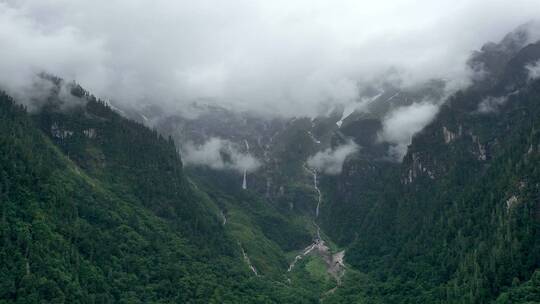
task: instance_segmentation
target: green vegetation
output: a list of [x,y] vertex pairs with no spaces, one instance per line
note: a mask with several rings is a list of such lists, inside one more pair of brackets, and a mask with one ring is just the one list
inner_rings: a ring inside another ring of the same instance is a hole
[[[0,97],[0,197],[2,202],[0,228],[0,302],[35,303],[271,303],[313,303],[317,300],[308,292],[253,276],[246,266],[234,240],[225,233],[216,214],[217,206],[203,193],[191,186],[182,174],[181,164],[173,144],[150,130],[120,117],[97,100],[90,98],[84,111],[65,114],[47,108],[33,119],[9,97],[2,93]],[[83,130],[96,129],[96,136],[86,136]]]
[[[540,153],[537,148],[540,141],[540,108],[538,102],[540,83],[536,82],[511,97],[500,114],[482,115],[473,113],[476,104],[487,93],[470,90],[456,95],[442,110],[436,120],[414,139],[402,167],[390,186],[378,185],[385,188],[383,196],[368,202],[362,202],[367,196],[361,196],[348,202],[340,219],[347,235],[353,235],[354,240],[347,250],[347,262],[355,269],[363,272],[364,285],[350,280],[359,274],[350,273],[343,286],[328,301],[338,303],[349,303],[353,300],[368,303],[540,303],[540,286],[537,278],[540,267]],[[410,170],[418,170],[419,164],[434,174],[434,179],[421,172],[412,182],[408,179]],[[463,134],[450,143],[444,141],[443,128]],[[332,229],[330,222],[326,221],[324,227],[336,241],[340,239],[339,231]],[[368,204],[368,215],[360,215],[353,204]],[[339,196],[333,203],[339,203]]]
[[313,277],[318,280],[323,281],[327,281],[329,278],[329,274],[327,273],[326,266],[325,262],[320,257],[316,256],[311,258],[310,258],[306,265],[305,266],[307,272]]

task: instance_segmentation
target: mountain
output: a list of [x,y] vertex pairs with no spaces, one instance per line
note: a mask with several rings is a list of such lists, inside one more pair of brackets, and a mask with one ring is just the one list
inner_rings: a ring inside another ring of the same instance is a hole
[[[39,76],[52,88],[35,101],[41,109],[29,112],[4,92],[0,96],[0,198],[2,203],[0,227],[0,302],[11,303],[377,303],[540,303],[540,82],[530,71],[540,60],[540,43],[532,41],[522,27],[495,43],[489,43],[473,54],[468,64],[477,76],[469,87],[449,95],[444,80],[433,80],[410,88],[390,83],[363,88],[355,103],[335,107],[316,117],[271,117],[200,104],[185,108],[182,113],[167,113],[155,106],[141,109],[118,109],[92,95],[80,86],[46,74]],[[392,154],[397,144],[384,138],[385,126],[395,112],[423,103],[439,111],[413,138],[400,158]]]
[[[490,87],[482,80],[450,97],[442,107],[435,120],[414,137],[402,164],[394,171],[389,173],[391,185],[372,189],[381,189],[378,196],[373,194],[371,203],[354,196],[349,202],[350,206],[342,213],[341,220],[355,225],[344,224],[355,236],[347,252],[347,262],[373,280],[364,289],[353,282],[337,292],[343,294],[346,303],[363,298],[357,294],[375,294],[382,303],[434,302],[455,303],[535,303],[539,301],[540,227],[540,212],[538,162],[540,81],[529,78],[527,67],[540,59],[539,43],[525,45],[508,58],[498,53],[502,46],[492,44],[482,49],[484,57],[500,58],[499,63],[506,62]],[[358,225],[359,209],[362,204],[369,204],[373,206]],[[482,106],[490,102],[493,107],[489,112]],[[507,44],[508,36],[500,43]],[[328,200],[337,205],[339,200]],[[370,175],[360,172],[360,176]]]
[[[255,277],[248,267],[243,245],[224,230],[217,202],[201,190],[183,174],[182,164],[173,142],[140,124],[121,117],[103,102],[95,98],[74,84],[71,88],[72,96],[86,100],[85,106],[60,112],[61,101],[54,88],[40,113],[29,114],[10,97],[3,93],[0,99],[2,161],[0,166],[2,208],[0,265],[2,275],[0,299],[9,302],[32,303],[188,302],[192,303],[287,302],[307,303],[316,301],[309,293]],[[272,217],[259,210],[259,216]]]

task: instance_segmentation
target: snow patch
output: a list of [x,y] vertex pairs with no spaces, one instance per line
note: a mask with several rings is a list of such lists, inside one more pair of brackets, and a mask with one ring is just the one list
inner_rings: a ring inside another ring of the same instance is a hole
[[342,125],[344,120],[356,111],[366,107],[369,104],[378,98],[383,94],[381,93],[369,98],[365,98],[363,99],[359,102],[354,101],[346,105],[344,109],[341,117],[339,121],[336,122],[336,124],[340,129]]

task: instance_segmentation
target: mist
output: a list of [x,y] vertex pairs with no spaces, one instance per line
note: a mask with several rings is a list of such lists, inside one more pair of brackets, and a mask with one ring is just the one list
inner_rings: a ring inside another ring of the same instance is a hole
[[383,120],[383,129],[379,136],[380,141],[390,143],[390,147],[388,152],[389,156],[400,162],[406,153],[408,145],[411,143],[413,135],[423,129],[427,124],[433,120],[438,112],[438,106],[434,103],[425,101],[406,106],[400,107],[389,113]]
[[308,166],[315,169],[319,172],[330,175],[336,175],[342,173],[343,164],[348,156],[351,155],[359,150],[359,146],[353,142],[349,142],[349,143],[335,147],[336,148],[329,148],[323,151],[319,151],[314,155],[308,158],[307,163]]
[[43,71],[77,82],[97,96],[124,107],[140,108],[149,105],[158,105],[169,111],[176,111],[195,101],[271,115],[292,116],[313,116],[328,108],[328,104],[350,104],[358,98],[358,87],[391,73],[403,87],[434,78],[446,79],[449,88],[459,88],[467,85],[470,75],[465,63],[471,52],[487,41],[496,41],[517,26],[536,17],[540,4],[537,0],[516,0],[510,5],[504,0],[454,1],[403,0],[393,1],[208,1],[167,1],[163,0],[83,1],[3,0],[0,5],[0,87],[10,92],[30,91],[35,74]]
[[257,170],[260,166],[260,161],[248,154],[240,152],[238,147],[230,141],[215,137],[208,139],[204,144],[196,145],[193,143],[187,143],[181,148],[182,159],[185,165],[190,166],[206,166],[216,170],[234,170],[240,173],[245,171],[250,172]]
[[487,97],[481,101],[478,107],[478,113],[484,114],[498,112],[500,106],[504,105],[507,101],[508,100],[508,96],[504,96],[496,97],[488,96],[490,97]]
[[538,61],[533,64],[529,65],[526,67],[529,73],[529,78],[530,80],[534,80],[540,78],[540,61]]

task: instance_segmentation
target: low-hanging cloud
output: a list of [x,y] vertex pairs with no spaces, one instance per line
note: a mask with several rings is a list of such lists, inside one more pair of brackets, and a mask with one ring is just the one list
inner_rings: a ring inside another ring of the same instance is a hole
[[489,96],[482,100],[478,106],[478,108],[477,112],[484,114],[493,113],[498,112],[500,107],[506,103],[508,99],[508,96],[501,96],[497,97]]
[[183,161],[186,165],[207,166],[216,170],[234,170],[240,172],[252,172],[256,170],[260,167],[260,162],[254,157],[247,153],[241,153],[233,142],[216,137],[208,139],[204,144],[196,145],[192,143],[184,144],[181,150],[181,153]]
[[348,143],[334,148],[329,148],[323,151],[319,151],[314,155],[308,158],[307,162],[308,166],[315,169],[320,172],[331,175],[336,175],[341,173],[342,171],[343,164],[347,157],[352,154],[359,150],[359,146],[352,141]]
[[434,119],[438,111],[438,106],[435,104],[427,102],[423,102],[397,108],[388,114],[383,121],[383,129],[379,136],[379,141],[390,143],[389,155],[393,158],[400,161],[403,158],[407,151],[407,146],[411,143],[413,135],[420,131]]
[[358,85],[393,69],[405,85],[433,78],[444,78],[458,87],[467,82],[468,72],[465,64],[472,49],[478,49],[486,40],[498,41],[505,33],[537,16],[540,6],[538,0],[515,0],[510,6],[507,0],[454,1],[406,0],[379,1],[329,0],[266,1],[260,0],[218,1],[156,0],[84,1],[0,0],[0,86],[12,92],[26,88],[35,74],[44,71],[57,75],[69,81],[75,80],[97,96],[125,106],[139,107],[150,104],[157,104],[170,110],[177,110],[194,101],[201,100],[214,105],[227,105],[236,109],[293,116],[318,114],[322,104],[331,103],[349,104],[358,97]]
[[528,69],[529,74],[529,76],[528,74],[530,80],[535,80],[539,78],[540,78],[540,60],[532,64],[526,66],[527,71]]

